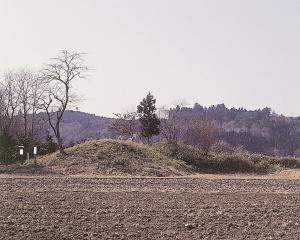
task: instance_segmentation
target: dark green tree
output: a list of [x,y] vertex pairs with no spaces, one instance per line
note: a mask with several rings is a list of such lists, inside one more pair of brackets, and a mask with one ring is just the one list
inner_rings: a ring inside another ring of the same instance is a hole
[[0,162],[5,163],[12,163],[16,161],[17,159],[17,142],[15,138],[9,135],[0,135]]
[[52,153],[58,150],[59,147],[57,143],[54,142],[52,137],[49,133],[46,138],[46,144],[48,153]]
[[146,97],[147,98],[143,98],[143,99],[137,107],[137,111],[140,116],[139,120],[141,124],[141,136],[147,138],[148,145],[150,143],[150,139],[155,135],[158,135],[160,131],[159,129],[160,121],[157,116],[156,113],[156,105],[155,107],[156,100],[153,95],[149,92]]
[[39,151],[39,155],[43,155],[50,154],[58,150],[59,147],[57,143],[54,142],[52,137],[49,132],[47,132],[46,141],[47,142],[45,142],[41,144],[40,144],[38,148],[39,148],[38,153]]

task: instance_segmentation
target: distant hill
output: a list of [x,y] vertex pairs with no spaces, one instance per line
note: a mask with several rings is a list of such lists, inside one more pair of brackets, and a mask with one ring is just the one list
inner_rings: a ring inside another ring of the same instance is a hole
[[188,121],[195,118],[205,118],[218,122],[222,128],[222,132],[220,134],[220,139],[232,146],[241,146],[250,151],[270,154],[291,155],[300,155],[300,118],[286,117],[282,115],[278,115],[269,108],[249,111],[243,108],[238,109],[234,108],[229,109],[223,104],[216,105],[206,108],[197,103],[196,103],[193,108],[184,107],[175,109],[181,121]]
[[[75,144],[81,142],[89,140],[93,140],[107,138],[114,138],[113,133],[109,132],[109,127],[113,120],[112,118],[102,117],[92,114],[76,111],[66,111],[63,117],[61,124],[61,131],[63,139],[65,145]],[[50,129],[47,122],[46,124],[48,129],[51,134],[52,132],[51,127]]]

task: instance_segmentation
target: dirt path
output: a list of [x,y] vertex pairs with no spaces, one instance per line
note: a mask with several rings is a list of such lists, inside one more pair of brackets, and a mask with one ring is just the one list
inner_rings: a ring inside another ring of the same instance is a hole
[[4,177],[0,178],[0,239],[169,239],[300,239],[300,179],[280,179],[264,177],[234,176],[214,176],[206,175],[195,178],[178,178],[170,179],[144,178],[140,179],[124,178],[86,178],[80,177],[58,178],[44,177],[26,178]]

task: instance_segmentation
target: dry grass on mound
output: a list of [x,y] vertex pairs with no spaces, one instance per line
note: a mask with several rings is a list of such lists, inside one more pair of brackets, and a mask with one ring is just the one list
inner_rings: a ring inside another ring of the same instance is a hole
[[284,170],[280,172],[276,175],[280,176],[292,178],[296,178],[299,179],[300,177],[300,170]]
[[185,175],[191,173],[193,170],[182,161],[170,158],[156,151],[150,146],[135,143],[127,141],[103,140],[98,140],[96,141],[89,141],[67,149],[66,150],[67,155],[63,156],[58,153],[45,156],[39,159],[39,163],[62,172],[67,175],[80,174],[85,174],[118,175],[154,176],[176,176]]
[[273,157],[261,154],[244,151],[236,151],[231,153],[221,152],[210,152],[209,155],[205,155],[201,150],[185,144],[180,144],[175,147],[171,145],[161,143],[157,143],[152,147],[166,156],[181,160],[193,166],[198,172],[207,173],[249,173],[262,174],[273,173],[281,169],[300,169],[300,159],[292,157]]

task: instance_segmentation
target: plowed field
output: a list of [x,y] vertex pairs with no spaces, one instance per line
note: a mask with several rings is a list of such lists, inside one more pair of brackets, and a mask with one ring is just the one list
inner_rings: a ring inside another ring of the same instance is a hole
[[251,178],[241,176],[232,178],[228,176],[187,178],[98,178],[78,177],[74,178],[58,177],[22,177],[0,177],[0,239],[138,239],[300,239],[300,179],[278,179],[265,177]]

